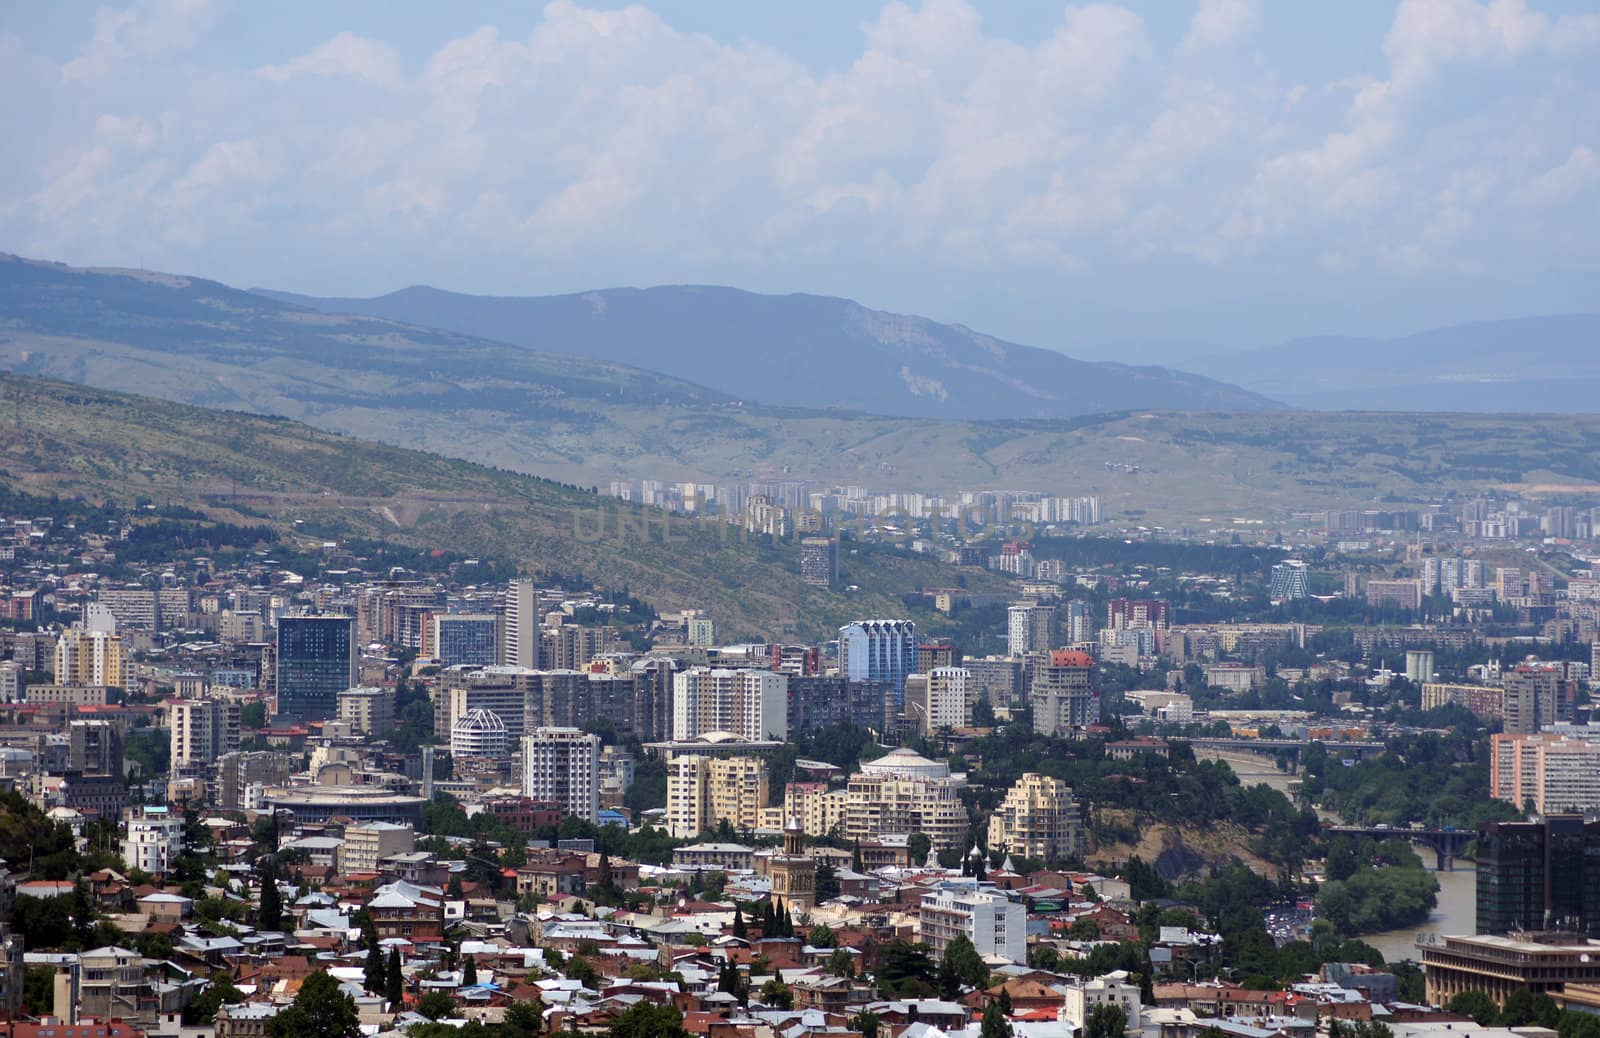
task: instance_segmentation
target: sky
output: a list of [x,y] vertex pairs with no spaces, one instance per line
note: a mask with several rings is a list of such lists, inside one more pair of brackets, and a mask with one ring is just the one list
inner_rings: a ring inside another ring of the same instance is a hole
[[79,265],[142,267],[320,295],[374,295],[416,283],[485,294],[547,294],[621,285],[716,282],[759,291],[840,295],[1092,359],[1183,362],[1308,334],[1394,335],[1461,321],[1600,308],[1600,6],[1565,0],[1394,0],[1041,3],[691,0],[432,3],[161,0],[104,6],[0,1],[0,246],[0,250]]

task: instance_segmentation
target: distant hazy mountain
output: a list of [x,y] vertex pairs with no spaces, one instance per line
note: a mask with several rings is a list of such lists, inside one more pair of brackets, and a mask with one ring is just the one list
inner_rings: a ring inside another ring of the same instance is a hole
[[1396,339],[1325,337],[1299,339],[1265,349],[1209,357],[1196,364],[1211,373],[1300,408],[1425,411],[1600,412],[1600,314],[1574,314],[1478,322],[1435,329]]
[[1257,410],[1277,407],[1273,401],[1212,379],[1161,367],[1085,362],[1054,351],[1004,342],[960,326],[869,309],[847,299],[807,295],[762,295],[724,287],[665,286],[645,289],[613,289],[550,297],[486,297],[415,287],[372,299],[318,298],[259,290],[265,296],[329,313],[362,314],[666,373],[746,400],[778,405],[846,409],[893,416],[965,419],[1058,418],[1128,409]]

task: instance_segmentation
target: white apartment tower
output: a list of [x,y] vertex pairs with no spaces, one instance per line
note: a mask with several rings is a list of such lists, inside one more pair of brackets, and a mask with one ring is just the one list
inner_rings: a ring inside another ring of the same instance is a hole
[[537,727],[523,738],[523,791],[531,799],[560,802],[567,813],[593,823],[597,821],[599,806],[598,766],[600,751],[600,736],[569,727]]
[[684,742],[710,732],[727,731],[750,741],[783,740],[788,738],[787,710],[788,680],[786,675],[770,671],[695,667],[674,674],[672,738]]

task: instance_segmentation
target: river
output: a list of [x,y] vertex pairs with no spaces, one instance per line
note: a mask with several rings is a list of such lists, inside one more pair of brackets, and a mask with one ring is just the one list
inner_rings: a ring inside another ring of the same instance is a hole
[[[1378,949],[1388,961],[1419,958],[1414,945],[1417,933],[1468,934],[1476,933],[1475,874],[1473,862],[1458,859],[1452,872],[1434,872],[1439,883],[1438,904],[1425,923],[1401,929],[1363,936],[1359,939]],[[1246,785],[1262,783],[1289,795],[1289,786],[1296,778],[1280,771],[1271,763],[1249,755],[1226,753],[1213,754],[1225,760]],[[1417,846],[1418,855],[1431,872],[1436,858],[1430,848]],[[1319,812],[1331,820],[1338,820],[1329,812]]]

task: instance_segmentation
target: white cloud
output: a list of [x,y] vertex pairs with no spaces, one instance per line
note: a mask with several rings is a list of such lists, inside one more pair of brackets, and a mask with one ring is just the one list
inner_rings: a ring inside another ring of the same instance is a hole
[[62,67],[62,77],[69,81],[94,81],[106,77],[131,60],[172,55],[191,48],[215,23],[220,13],[214,0],[147,0],[143,3],[120,10],[102,7],[96,11],[94,31],[83,52]]
[[1226,46],[1251,35],[1260,27],[1260,7],[1257,0],[1200,0],[1189,29],[1180,46],[1184,50],[1201,50]]
[[362,37],[348,31],[343,32],[319,45],[311,51],[284,64],[265,66],[258,70],[264,78],[282,81],[304,76],[342,77],[361,80],[381,86],[393,86],[399,82],[402,74],[398,54],[390,47],[378,41]]

